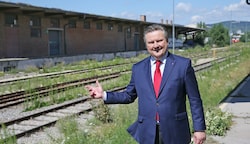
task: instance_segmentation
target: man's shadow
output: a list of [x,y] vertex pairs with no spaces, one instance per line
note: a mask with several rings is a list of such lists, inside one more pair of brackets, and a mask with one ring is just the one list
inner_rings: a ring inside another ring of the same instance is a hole
[[219,103],[233,103],[246,102],[250,102],[250,74],[248,74],[232,91]]

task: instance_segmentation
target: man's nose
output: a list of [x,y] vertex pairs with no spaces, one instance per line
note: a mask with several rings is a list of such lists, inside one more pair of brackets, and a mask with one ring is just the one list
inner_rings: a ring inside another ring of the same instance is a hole
[[157,41],[154,41],[153,45],[154,47],[158,47],[159,45]]

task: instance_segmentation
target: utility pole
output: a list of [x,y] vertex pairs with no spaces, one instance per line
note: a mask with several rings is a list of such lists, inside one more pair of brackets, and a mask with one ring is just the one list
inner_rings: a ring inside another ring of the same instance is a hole
[[174,25],[175,21],[174,23],[175,8],[174,9],[175,5],[175,1],[173,0],[173,14],[172,27],[172,41],[173,45],[172,43],[173,49],[173,53],[174,55],[175,45],[175,23]]
[[245,44],[247,41],[247,21],[245,24]]

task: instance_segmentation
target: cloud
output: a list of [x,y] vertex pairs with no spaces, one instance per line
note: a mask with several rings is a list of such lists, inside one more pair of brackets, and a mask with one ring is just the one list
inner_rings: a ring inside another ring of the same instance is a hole
[[[185,3],[181,2],[176,5],[175,10],[176,11],[175,16],[175,23],[181,24],[185,25],[190,23],[195,24],[199,22],[204,22],[208,24],[210,23],[214,23],[231,20],[236,20],[241,21],[245,20],[249,21],[250,16],[249,11],[250,6],[246,4],[245,0],[238,1],[240,2],[235,3],[220,5],[213,5],[213,8],[208,9],[208,7],[193,7],[196,6],[189,3]],[[172,11],[170,11],[166,13],[166,11],[161,12],[159,11],[145,11],[142,13],[137,13],[129,11],[124,11],[122,12],[113,14],[112,16],[135,20],[140,20],[140,15],[146,15],[146,21],[149,22],[155,22],[160,23],[163,18],[164,24],[168,19],[169,23],[173,18]],[[232,10],[232,14],[231,16],[231,12]]]
[[189,12],[190,11],[192,6],[191,5],[191,4],[181,2],[176,5],[176,10],[179,11]]
[[203,21],[203,17],[199,15],[195,15],[191,17],[191,22],[193,23],[197,23]]
[[161,19],[165,17],[164,14],[163,14],[160,12],[146,12],[145,14],[147,17],[147,21],[154,22],[160,22]]
[[[196,23],[202,21],[206,23],[215,23],[224,21],[235,20],[240,21],[249,20],[250,17],[249,12],[249,5],[247,5],[245,0],[241,0],[240,2],[236,3],[232,3],[225,6],[220,6],[222,7],[216,6],[212,9],[203,9],[201,12],[201,9],[197,8],[198,9],[193,9],[195,10],[193,14],[194,15],[190,17],[190,22],[192,23]],[[200,15],[197,15],[198,14]]]
[[117,17],[127,19],[135,20],[139,20],[139,15],[137,15],[134,13],[126,11],[122,11],[124,12],[118,13],[120,14],[116,13],[111,14],[112,17]]
[[[247,7],[246,1],[245,0],[241,0],[240,3],[238,3],[230,4],[229,6],[225,6],[224,9],[226,11],[236,11],[244,9],[246,9]],[[249,6],[248,8],[249,9]]]

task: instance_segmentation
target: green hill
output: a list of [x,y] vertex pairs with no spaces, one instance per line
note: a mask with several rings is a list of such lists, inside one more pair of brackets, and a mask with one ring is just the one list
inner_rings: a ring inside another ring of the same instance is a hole
[[225,22],[221,22],[212,24],[206,24],[207,28],[210,28],[217,24],[221,24],[225,27],[230,30],[230,28],[232,32],[235,33],[240,30],[242,33],[249,32],[250,32],[250,22],[248,21],[223,21]]

